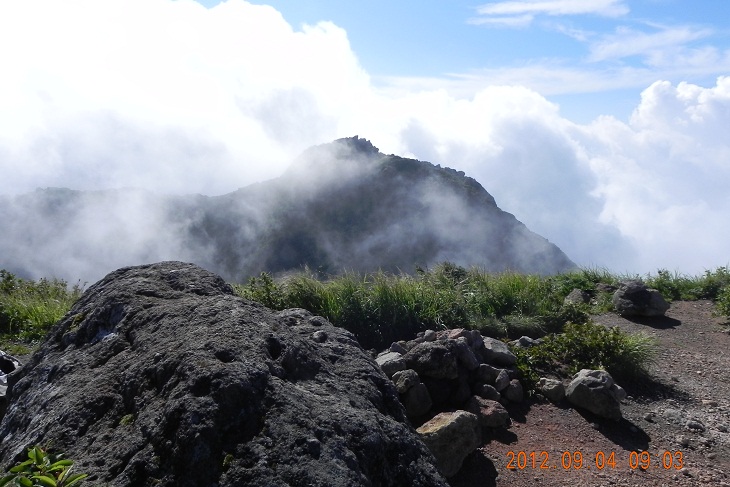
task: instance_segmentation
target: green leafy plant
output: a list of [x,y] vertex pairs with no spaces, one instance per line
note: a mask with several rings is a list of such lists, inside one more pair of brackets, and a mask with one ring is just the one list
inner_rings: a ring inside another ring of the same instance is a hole
[[89,475],[85,474],[72,474],[73,460],[62,459],[60,455],[51,455],[37,445],[28,450],[28,459],[9,469],[9,474],[0,479],[0,487],[6,486],[29,487],[71,487],[79,484]]
[[722,315],[730,318],[730,285],[728,285],[719,292],[716,304],[717,306],[717,311]]
[[533,387],[541,374],[571,375],[584,368],[607,370],[615,379],[627,382],[635,382],[647,377],[649,367],[656,359],[656,340],[647,334],[628,334],[616,327],[607,328],[597,323],[566,323],[563,333],[547,335],[539,345],[526,349],[514,347],[513,351],[518,358],[517,365],[523,376],[528,387]]

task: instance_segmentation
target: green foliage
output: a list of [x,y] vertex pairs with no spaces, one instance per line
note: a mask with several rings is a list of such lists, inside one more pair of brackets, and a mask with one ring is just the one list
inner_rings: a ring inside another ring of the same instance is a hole
[[648,374],[648,368],[656,359],[656,341],[647,334],[627,334],[616,327],[607,328],[599,324],[586,322],[584,323],[567,323],[562,333],[547,335],[540,344],[527,349],[514,347],[513,351],[518,357],[518,367],[523,374],[528,385],[533,387],[541,374],[549,373],[556,374],[566,373],[573,374],[584,368],[606,370],[618,381],[634,382],[643,378]]
[[730,271],[727,267],[723,266],[713,271],[706,270],[703,275],[692,277],[683,275],[676,272],[672,274],[667,269],[659,269],[656,276],[648,276],[645,280],[646,284],[651,288],[659,290],[665,299],[672,300],[691,300],[704,299],[717,300],[722,289],[730,285]]
[[9,469],[8,474],[0,479],[0,487],[6,486],[29,487],[71,487],[79,484],[89,475],[85,474],[71,474],[73,467],[73,461],[61,458],[61,455],[51,455],[36,445],[28,450],[28,459]]
[[719,292],[717,300],[717,309],[719,313],[726,317],[730,318],[730,285],[728,285]]
[[123,416],[122,416],[119,421],[119,426],[128,426],[134,423],[135,422],[135,418],[134,414],[128,414]]
[[0,333],[16,337],[24,341],[38,340],[44,337],[49,328],[63,317],[80,295],[82,291],[82,286],[77,284],[70,288],[65,281],[56,279],[42,279],[35,281],[22,279],[4,270],[0,270]]

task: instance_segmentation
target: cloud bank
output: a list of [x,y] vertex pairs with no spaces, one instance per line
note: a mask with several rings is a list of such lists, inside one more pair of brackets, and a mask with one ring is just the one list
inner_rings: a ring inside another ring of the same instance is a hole
[[[0,194],[18,194],[49,186],[84,190],[133,187],[165,193],[221,194],[280,174],[305,147],[356,134],[368,138],[384,152],[414,157],[462,170],[479,181],[495,198],[498,205],[556,244],[581,266],[604,266],[618,272],[646,273],[662,268],[694,274],[729,262],[730,226],[724,224],[730,211],[730,146],[724,133],[730,124],[730,77],[720,77],[714,87],[656,81],[643,91],[630,121],[601,116],[589,124],[576,124],[560,115],[560,108],[532,90],[516,85],[478,86],[469,94],[455,94],[439,86],[376,86],[359,63],[344,30],[328,22],[294,28],[273,8],[230,0],[208,10],[192,0],[27,0],[0,3],[0,162]],[[600,15],[618,14],[624,3],[605,1]],[[616,55],[609,38],[596,56]],[[549,3],[564,9],[576,2],[531,2],[536,8]],[[5,228],[0,238],[7,244],[13,233]]]

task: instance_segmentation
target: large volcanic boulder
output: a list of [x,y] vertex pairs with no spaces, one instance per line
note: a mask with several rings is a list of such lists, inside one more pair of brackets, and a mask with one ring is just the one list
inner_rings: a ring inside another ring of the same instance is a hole
[[9,377],[9,406],[0,426],[0,465],[6,467],[22,458],[27,447],[39,443],[76,460],[77,471],[89,473],[96,484],[114,486],[272,486],[295,485],[332,486],[445,486],[432,457],[407,420],[395,387],[349,333],[303,310],[273,311],[235,296],[231,287],[215,275],[191,264],[171,262],[117,270],[89,288],[28,363]]

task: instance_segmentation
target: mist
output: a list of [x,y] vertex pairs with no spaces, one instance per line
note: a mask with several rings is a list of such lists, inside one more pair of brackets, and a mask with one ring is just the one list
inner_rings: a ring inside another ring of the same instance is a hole
[[[461,170],[481,184],[504,210],[559,247],[577,264],[641,274],[664,268],[690,274],[728,264],[730,197],[730,146],[724,133],[730,122],[730,77],[720,77],[713,87],[657,80],[638,93],[634,114],[626,121],[605,115],[583,125],[562,117],[560,107],[536,92],[520,86],[486,86],[461,97],[438,88],[413,90],[376,83],[360,64],[344,30],[329,22],[294,28],[274,8],[230,0],[210,9],[188,0],[81,0],[74,2],[31,0],[0,4],[0,64],[9,68],[0,79],[0,192],[6,212],[0,230],[1,267],[26,272],[30,277],[52,276],[91,281],[120,266],[171,258],[216,264],[201,241],[181,239],[195,221],[169,220],[180,194],[204,200],[280,176],[307,147],[358,134],[369,139],[385,153],[420,159]],[[137,188],[116,200],[110,193],[77,196],[74,205],[61,207],[54,222],[44,221],[25,195],[50,187],[92,191]],[[268,224],[259,213],[238,202],[242,224],[255,229]],[[435,207],[463,215],[463,209],[433,195]],[[326,179],[326,168],[310,168],[312,180]]]

